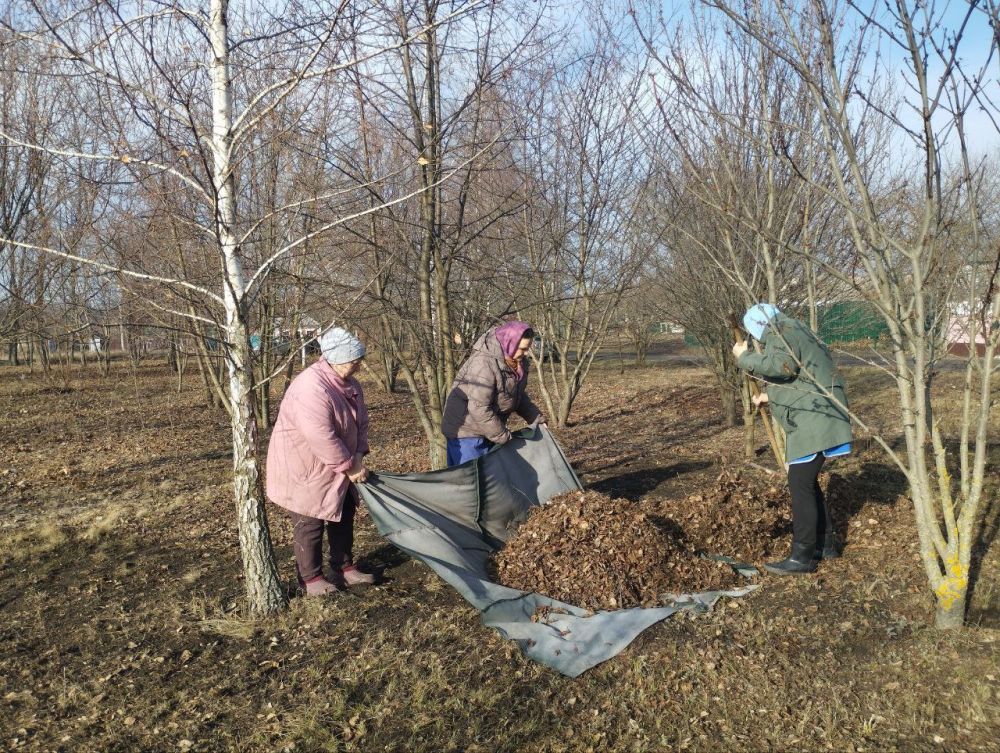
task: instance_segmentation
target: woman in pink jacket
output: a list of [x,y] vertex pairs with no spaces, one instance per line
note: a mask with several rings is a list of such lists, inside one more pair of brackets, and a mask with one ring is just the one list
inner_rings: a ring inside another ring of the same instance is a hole
[[[368,452],[368,414],[360,384],[354,377],[365,354],[365,347],[355,336],[340,328],[332,328],[320,335],[319,344],[323,357],[296,377],[284,396],[268,448],[266,485],[267,495],[276,504],[287,509],[292,519],[294,550],[299,579],[309,596],[321,596],[335,592],[344,586],[375,582],[373,576],[357,569],[353,563],[353,520],[359,496],[354,484],[366,480],[368,472],[362,460]],[[324,531],[328,540],[331,581],[325,578],[322,569],[322,544]]]

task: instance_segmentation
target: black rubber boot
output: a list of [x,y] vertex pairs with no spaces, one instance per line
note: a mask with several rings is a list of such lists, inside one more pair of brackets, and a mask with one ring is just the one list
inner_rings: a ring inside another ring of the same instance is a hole
[[835,534],[831,533],[825,535],[821,547],[818,543],[816,548],[815,559],[832,559],[839,558],[841,554],[839,543]]
[[789,575],[811,573],[816,571],[815,546],[804,546],[793,542],[790,556],[783,560],[763,565],[764,569],[769,572],[780,575]]

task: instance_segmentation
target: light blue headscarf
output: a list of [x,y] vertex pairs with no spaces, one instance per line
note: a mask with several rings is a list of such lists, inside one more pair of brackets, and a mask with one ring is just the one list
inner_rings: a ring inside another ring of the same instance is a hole
[[765,329],[771,319],[781,312],[773,305],[765,303],[761,303],[755,305],[748,309],[743,319],[744,328],[752,335],[755,340],[761,340]]

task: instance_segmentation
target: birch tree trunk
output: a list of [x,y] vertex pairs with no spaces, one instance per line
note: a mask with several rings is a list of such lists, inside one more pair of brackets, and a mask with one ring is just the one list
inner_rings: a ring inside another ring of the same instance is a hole
[[216,199],[216,230],[223,266],[226,344],[233,451],[234,488],[238,530],[249,610],[252,614],[263,615],[278,611],[287,604],[279,579],[266,514],[257,445],[257,418],[254,412],[250,346],[244,309],[245,282],[236,235],[236,183],[232,161],[232,108],[229,72],[228,0],[212,0],[209,27],[213,56],[211,65],[212,85],[212,129],[213,183]]

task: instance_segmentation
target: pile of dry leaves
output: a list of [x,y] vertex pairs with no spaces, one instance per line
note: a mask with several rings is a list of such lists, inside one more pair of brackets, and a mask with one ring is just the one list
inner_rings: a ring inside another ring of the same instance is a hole
[[785,485],[776,479],[769,482],[754,477],[723,471],[713,486],[683,499],[657,500],[649,503],[655,505],[659,514],[675,522],[685,531],[689,543],[695,550],[726,555],[747,563],[758,564],[763,560],[787,549],[791,528],[791,510],[790,497]]
[[586,608],[607,609],[656,604],[664,594],[722,589],[738,585],[740,579],[728,565],[697,557],[685,543],[683,532],[675,525],[649,514],[635,503],[622,499],[613,499],[594,491],[567,493],[554,498],[547,505],[534,509],[515,535],[497,555],[495,561],[499,582],[510,587],[536,592]]
[[[613,499],[594,491],[572,492],[553,498],[547,505],[533,510],[524,524],[494,559],[498,582],[511,587],[536,592],[583,607],[603,609],[656,604],[663,595],[730,588],[742,582],[729,565],[698,556],[702,554],[727,556],[754,565],[786,554],[791,532],[790,497],[782,479],[723,471],[712,486],[679,500],[652,499],[634,503],[624,499]],[[820,483],[835,511],[840,504],[843,483],[838,476],[824,474]]]
[[[658,514],[676,523],[685,532],[689,546],[699,552],[725,555],[750,564],[759,565],[765,560],[787,555],[791,535],[791,499],[783,479],[753,474],[723,471],[712,487],[680,500],[652,500],[648,502]],[[844,482],[837,474],[823,473],[820,478],[820,485],[835,514],[843,504]]]

